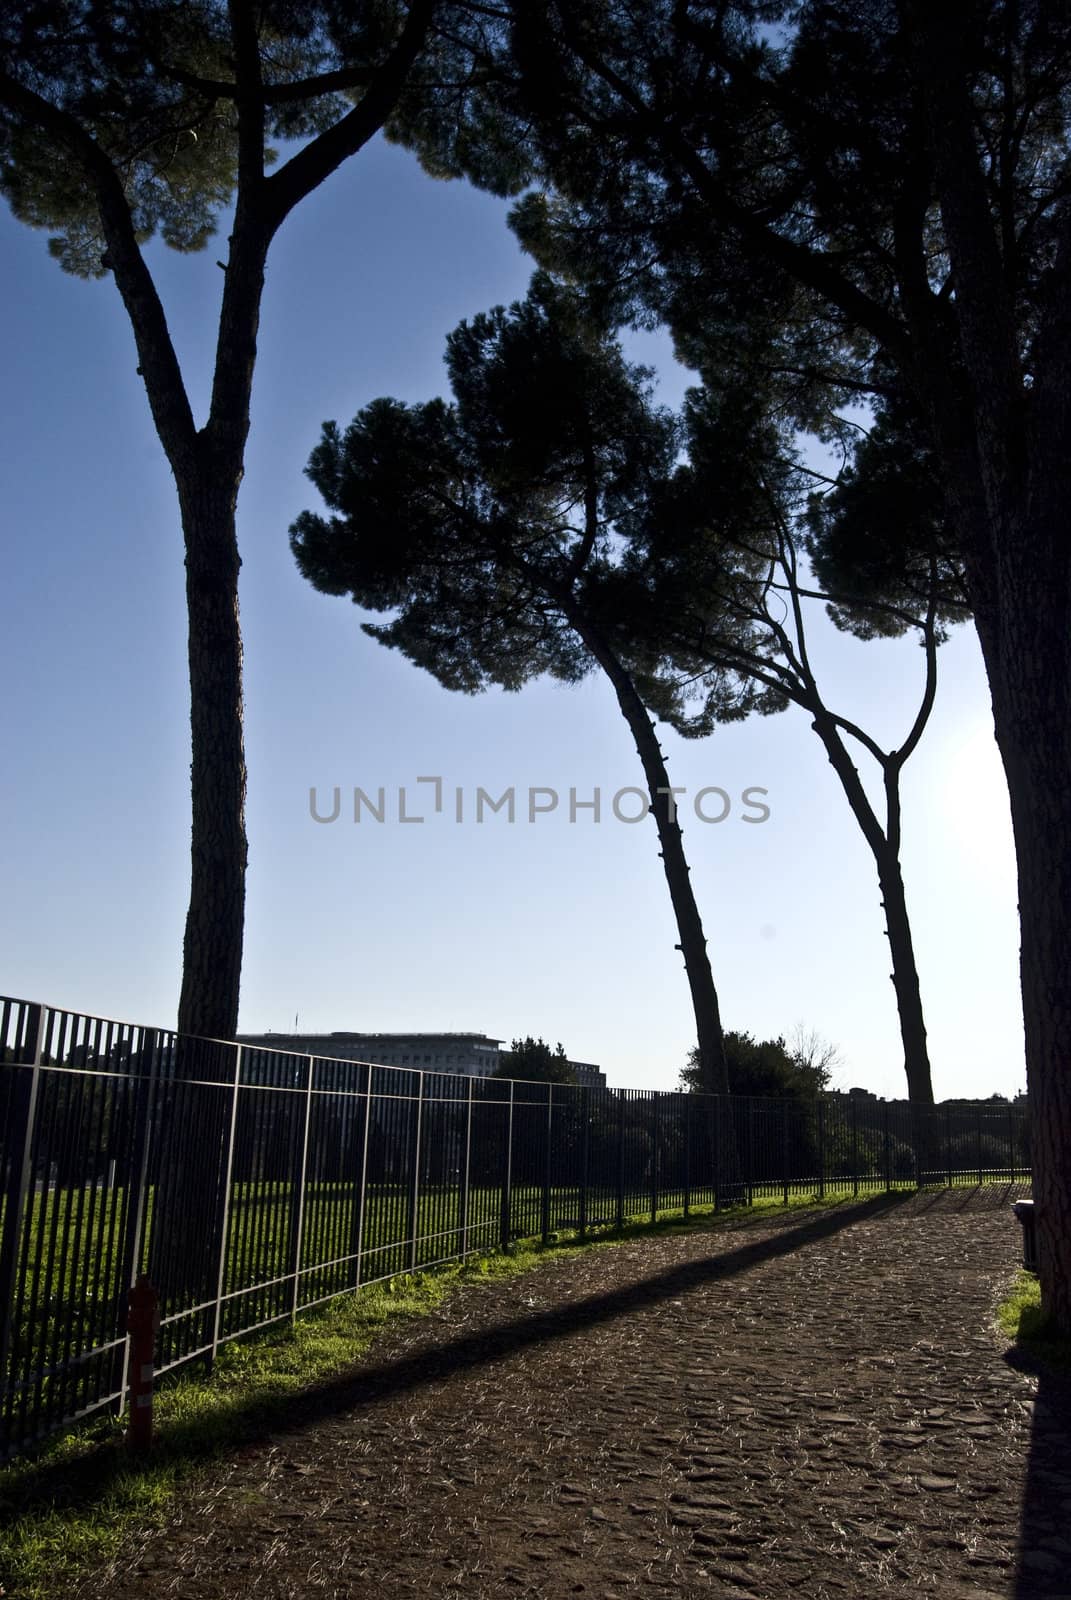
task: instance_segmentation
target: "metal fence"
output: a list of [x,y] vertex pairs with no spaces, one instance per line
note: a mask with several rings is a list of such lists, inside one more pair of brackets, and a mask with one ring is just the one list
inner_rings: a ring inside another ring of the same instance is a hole
[[927,1108],[831,1094],[811,1102],[556,1086],[391,1068],[198,1039],[0,998],[0,1309],[0,1458],[104,1407],[123,1409],[127,1392],[126,1294],[139,1273],[147,1272],[162,1296],[157,1371],[213,1359],[221,1344],[373,1282],[505,1244],[513,1238],[618,1225],[628,1218],[798,1194],[1017,1179],[1030,1174],[1026,1108],[994,1103]]

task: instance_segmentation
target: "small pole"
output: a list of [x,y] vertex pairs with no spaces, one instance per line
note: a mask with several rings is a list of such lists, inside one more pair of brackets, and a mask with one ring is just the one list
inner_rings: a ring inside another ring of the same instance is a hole
[[130,1410],[126,1441],[131,1451],[139,1454],[147,1452],[153,1441],[153,1419],[154,1345],[160,1319],[158,1292],[143,1274],[128,1292],[127,1329],[130,1339],[129,1378]]

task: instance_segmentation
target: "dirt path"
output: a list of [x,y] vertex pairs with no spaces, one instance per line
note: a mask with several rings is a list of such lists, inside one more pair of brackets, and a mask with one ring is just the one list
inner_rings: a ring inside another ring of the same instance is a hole
[[1004,1189],[917,1196],[903,1203],[739,1221],[715,1232],[644,1240],[552,1265],[503,1285],[460,1292],[433,1319],[411,1325],[377,1346],[355,1378],[310,1408],[304,1421],[253,1446],[178,1503],[172,1523],[139,1544],[83,1594],[113,1600],[311,1597],[568,1597],[602,1600],[639,1595],[857,1600],[925,1594],[949,1600],[1071,1595],[1071,1399],[1066,1385],[1014,1371],[990,1328],[991,1308],[1019,1255],[1019,1238]]

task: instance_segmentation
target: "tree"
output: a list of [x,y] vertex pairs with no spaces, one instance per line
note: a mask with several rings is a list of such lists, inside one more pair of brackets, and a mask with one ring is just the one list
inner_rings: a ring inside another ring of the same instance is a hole
[[[745,386],[731,380],[719,391],[710,375],[705,386],[686,395],[682,441],[688,455],[665,484],[665,497],[635,533],[622,570],[643,597],[634,610],[634,630],[658,661],[657,712],[686,737],[705,737],[723,716],[722,673],[744,675],[807,712],[877,865],[910,1099],[932,1104],[933,1090],[920,987],[901,865],[901,773],[922,738],[937,692],[937,649],[949,622],[964,617],[955,563],[944,555],[918,508],[897,527],[898,555],[910,548],[916,557],[910,586],[902,582],[896,603],[875,597],[873,575],[842,569],[835,599],[809,588],[797,534],[803,509],[810,509],[809,552],[832,570],[837,547],[810,482],[821,475],[801,463],[792,442],[763,411],[769,401],[759,376]],[[828,706],[812,664],[807,606],[823,599],[839,624],[866,637],[916,630],[924,649],[925,671],[919,709],[902,744],[887,751],[856,721]],[[884,818],[873,804],[853,758],[852,746],[878,765],[884,800]],[[886,532],[881,505],[868,496],[852,510],[857,521],[873,515],[880,533]],[[851,493],[839,480],[828,480],[829,493]]]
[[498,1079],[535,1081],[556,1084],[575,1085],[578,1080],[560,1041],[553,1050],[540,1036],[537,1040],[529,1035],[521,1039],[513,1039],[509,1052],[502,1052],[499,1066],[492,1077]]
[[768,351],[784,407],[805,427],[828,425],[841,407],[908,394],[933,454],[992,693],[995,733],[1007,776],[1017,854],[1026,1063],[1035,1120],[1034,1169],[1043,1311],[1057,1327],[1071,1333],[1071,860],[1071,548],[1065,513],[1071,497],[1071,157],[1067,139],[1071,20],[1064,6],[989,0],[970,9],[861,0],[710,7],[695,0],[643,0],[636,5],[553,0],[515,6],[512,46],[528,128],[528,154],[554,196],[531,198],[517,214],[522,237],[545,260],[557,260],[629,312],[669,322],[681,351],[699,369],[755,347]]
[[[783,1036],[757,1042],[750,1033],[731,1030],[724,1035],[731,1094],[811,1101],[828,1088],[832,1064],[837,1058],[836,1048],[800,1027],[789,1045]],[[680,1075],[680,1087],[694,1092],[711,1092],[694,1049]]]
[[[345,431],[329,422],[306,470],[335,516],[302,513],[290,533],[302,574],[324,593],[345,594],[374,611],[394,611],[393,621],[362,624],[367,633],[402,652],[449,688],[474,693],[493,683],[515,690],[542,672],[573,683],[598,666],[610,681],[641,758],[691,993],[699,1048],[712,1083],[725,1083],[719,1005],[665,761],[643,696],[652,688],[626,664],[637,630],[634,589],[617,581],[618,551],[647,517],[673,467],[678,443],[673,419],[652,404],[647,373],[626,363],[614,339],[545,275],[536,275],[525,302],[463,322],[447,339],[447,367],[455,399],[408,407],[388,398],[372,402]],[[765,689],[728,670],[709,699],[725,717],[782,703]],[[734,627],[728,616],[720,622],[727,637]]]
[[798,1021],[789,1035],[788,1048],[801,1073],[809,1075],[821,1090],[828,1090],[834,1069],[844,1065],[839,1048],[813,1028]]
[[[192,753],[192,868],[178,1024],[182,1033],[230,1039],[236,1028],[242,947],[246,855],[241,643],[235,517],[247,435],[261,296],[269,245],[294,208],[382,129],[392,138],[449,123],[454,140],[481,126],[482,182],[509,187],[514,180],[488,115],[479,69],[498,21],[486,6],[415,0],[406,5],[367,0],[357,6],[253,4],[245,0],[120,0],[103,7],[72,0],[18,0],[0,18],[0,185],[19,219],[51,232],[50,250],[64,270],[87,277],[111,272],[126,309],[154,422],[175,479],[186,554]],[[161,301],[141,247],[156,233],[178,251],[204,248],[232,197],[234,209],[226,246],[214,375],[207,421],[197,427]],[[269,176],[273,139],[301,146]]]

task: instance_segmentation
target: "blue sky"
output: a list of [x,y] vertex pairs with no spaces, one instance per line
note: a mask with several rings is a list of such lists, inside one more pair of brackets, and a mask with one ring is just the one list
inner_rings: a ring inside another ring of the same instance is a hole
[[[377,394],[416,401],[444,391],[443,339],[461,318],[524,294],[531,268],[505,226],[505,206],[462,185],[430,181],[409,154],[377,142],[290,218],[269,261],[247,468],[239,505],[246,676],[250,857],[241,1023],[244,1028],[460,1029],[541,1034],[604,1066],[612,1084],[672,1088],[694,1032],[652,820],[629,826],[611,815],[611,796],[642,781],[628,732],[604,682],[459,698],[361,633],[351,604],[317,595],[298,575],[288,548],[288,523],[317,499],[302,470],[324,419],[345,421]],[[189,760],[182,547],[172,480],[151,424],[129,330],[113,284],[65,278],[37,236],[3,214],[0,224],[4,348],[2,669],[5,778],[0,804],[0,992],[162,1025],[174,1020],[187,889]],[[672,780],[687,789],[681,817],[726,1024],[768,1037],[804,1023],[839,1046],[838,1083],[901,1094],[902,1060],[874,866],[818,743],[799,711],[685,742],[662,729]],[[941,650],[938,708],[905,777],[904,858],[938,1095],[1014,1093],[1024,1085],[1015,882],[1008,811],[977,643],[968,627]],[[860,645],[814,614],[811,643],[832,703],[890,741],[904,736],[921,688],[922,655],[910,641]],[[150,247],[197,419],[205,414],[221,277],[212,246],[193,258]],[[660,367],[662,399],[674,404],[687,381],[662,338],[637,336],[630,349]],[[519,816],[472,819],[476,788],[518,790]],[[386,791],[388,821],[351,821],[353,787]],[[724,823],[699,822],[692,798],[713,785],[732,797]],[[738,798],[746,787],[766,788],[769,820],[749,826]],[[528,787],[555,788],[560,809],[527,822]],[[344,797],[339,822],[319,825],[309,816],[310,787],[328,810],[336,784]],[[600,789],[604,816],[568,815],[569,788],[583,801]],[[401,786],[423,824],[396,820]],[[415,779],[443,778],[444,811]],[[456,789],[464,793],[465,821],[453,819]]]

